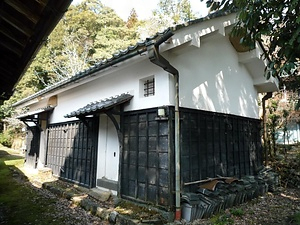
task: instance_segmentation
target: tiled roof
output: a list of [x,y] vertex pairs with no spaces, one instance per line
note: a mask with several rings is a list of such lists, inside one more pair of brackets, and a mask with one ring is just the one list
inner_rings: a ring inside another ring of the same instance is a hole
[[56,107],[51,106],[47,106],[47,107],[37,109],[37,110],[25,113],[20,115],[15,118],[19,119],[22,119],[35,115],[45,112],[53,110]]
[[107,110],[115,106],[119,105],[128,101],[132,99],[133,97],[132,95],[123,93],[125,94],[123,94],[105,99],[98,101],[89,103],[89,104],[85,106],[64,116],[64,117],[69,118],[78,116],[82,116],[89,115],[99,112]]
[[124,50],[119,50],[117,53],[113,54],[111,58],[100,61],[94,65],[87,69],[83,71],[78,73],[71,77],[60,81],[28,97],[21,100],[12,106],[17,106],[49,92],[52,92],[74,82],[84,78],[88,77],[97,72],[133,57],[141,54],[147,51],[147,46],[152,45],[161,37],[167,33],[171,31],[176,31],[182,28],[208,20],[218,17],[224,16],[229,14],[233,12],[216,12],[205,17],[190,21],[183,24],[177,25],[175,27],[169,28],[162,32],[159,32],[143,41],[137,42],[134,46],[130,46]]

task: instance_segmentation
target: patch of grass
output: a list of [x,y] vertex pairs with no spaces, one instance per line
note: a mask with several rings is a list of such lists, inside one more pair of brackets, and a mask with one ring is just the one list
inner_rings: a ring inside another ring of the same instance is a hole
[[232,208],[231,210],[230,208],[230,213],[235,216],[240,217],[241,217],[245,214],[243,210],[240,208]]
[[294,225],[300,225],[300,212],[298,212],[296,213],[290,217],[289,222],[289,224]]
[[213,216],[210,220],[210,222],[214,225],[229,225],[234,224],[234,221],[232,217],[230,216],[232,215],[226,214],[220,214]]
[[251,215],[254,215],[255,214],[254,210],[251,210],[247,212]]
[[125,200],[121,200],[118,205],[115,209],[117,212],[123,215],[125,215],[133,219],[148,219],[150,220],[154,218],[163,220],[163,219],[159,213],[160,212],[158,212],[150,207],[139,205]]
[[54,204],[56,203],[56,199],[47,197],[42,195],[36,190],[28,184],[24,184],[23,182],[18,182],[15,178],[23,177],[17,173],[21,173],[16,166],[21,166],[24,162],[22,157],[7,154],[5,151],[0,150],[0,214],[1,224],[19,225],[20,224],[37,224],[41,225],[56,224],[63,224],[69,219],[66,217],[58,217],[53,212],[55,211]]

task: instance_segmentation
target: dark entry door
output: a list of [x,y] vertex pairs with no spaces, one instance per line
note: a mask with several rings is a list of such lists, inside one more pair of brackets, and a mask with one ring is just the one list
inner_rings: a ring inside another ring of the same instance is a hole
[[62,178],[87,187],[94,187],[96,183],[97,149],[98,120],[95,119],[89,120],[84,123],[80,121],[71,122],[60,124],[50,125],[48,129],[47,159],[47,166],[53,169],[53,174]]
[[40,138],[40,130],[36,127],[28,127],[26,133],[26,150],[25,161],[25,165],[32,168],[36,168],[38,163],[39,154]]

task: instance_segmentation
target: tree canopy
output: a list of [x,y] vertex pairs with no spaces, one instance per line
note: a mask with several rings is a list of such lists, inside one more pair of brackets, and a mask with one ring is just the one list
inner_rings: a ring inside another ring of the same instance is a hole
[[166,16],[169,16],[172,20],[174,24],[177,24],[185,22],[195,18],[194,14],[192,12],[191,5],[189,0],[160,0],[158,4],[158,8],[153,11],[153,15],[158,17],[162,19]]
[[130,45],[135,44],[138,40],[138,34],[136,31],[136,21],[134,12],[133,11],[129,22],[123,20],[116,14],[114,10],[104,5],[98,0],[85,0],[77,5],[71,5],[61,20],[48,38],[45,44],[40,50],[20,81],[17,86],[13,96],[0,107],[0,119],[10,116],[12,111],[11,104],[36,92],[43,89],[56,82],[71,76],[89,67],[98,61],[110,57],[118,50],[126,48]]
[[192,20],[196,18],[195,14],[193,11],[189,0],[160,0],[158,4],[157,3],[157,8],[152,11],[153,16],[147,20],[143,21],[142,25],[138,29],[141,38],[144,39],[149,36],[153,35],[157,32],[163,31],[164,29]]
[[[252,48],[257,40],[265,45],[265,55],[269,60],[266,77],[277,76],[284,77],[292,75],[299,75],[300,43],[300,19],[299,15],[300,5],[300,1],[296,0],[285,0],[281,1],[275,0],[222,0],[218,1],[214,0],[206,0],[207,7],[209,7],[211,11],[219,10],[224,11],[233,10],[237,12],[238,21],[233,30],[232,35],[241,37],[240,42]],[[298,79],[296,79],[298,86],[299,87]]]
[[50,35],[45,45],[41,49],[18,85],[14,97],[18,99],[25,97],[46,87],[60,80],[74,75],[77,73],[86,69],[98,61],[110,57],[118,50],[123,49],[131,45],[136,43],[138,39],[138,35],[134,27],[128,27],[127,23],[116,14],[114,10],[104,5],[99,0],[85,0],[77,5],[71,5],[58,25]]

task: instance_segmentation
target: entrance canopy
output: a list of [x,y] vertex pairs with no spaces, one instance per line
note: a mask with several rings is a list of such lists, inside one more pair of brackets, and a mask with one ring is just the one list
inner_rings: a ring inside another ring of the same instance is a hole
[[90,103],[87,105],[83,107],[64,116],[64,117],[68,118],[75,117],[82,117],[99,113],[106,111],[116,106],[124,103],[127,102],[133,98],[133,96],[129,94],[125,94],[126,93],[123,94],[105,99],[98,101]]
[[25,123],[27,127],[30,127],[30,122],[34,123],[40,130],[43,130],[41,126],[41,121],[47,121],[48,115],[48,113],[52,111],[55,108],[52,106],[46,106],[48,107],[41,108],[37,110],[25,113],[18,116],[16,118],[20,120],[24,123]]
[[28,118],[31,122],[31,118],[34,118],[35,116],[44,112],[52,111],[55,108],[51,106],[46,106],[48,107],[38,109],[38,110],[33,111],[25,113],[26,114],[22,114],[16,117],[16,118],[21,120],[22,121],[28,120]]

